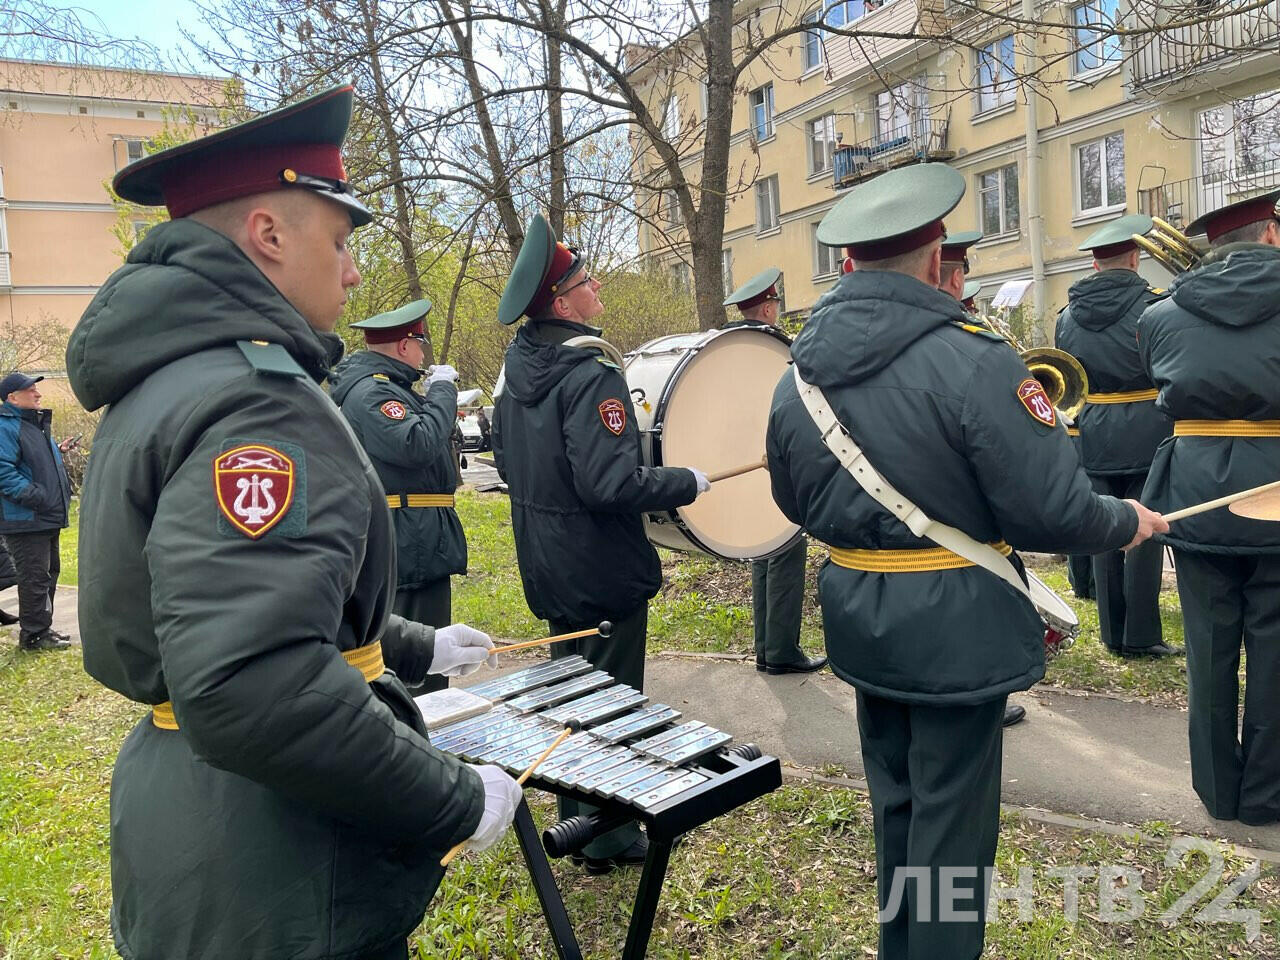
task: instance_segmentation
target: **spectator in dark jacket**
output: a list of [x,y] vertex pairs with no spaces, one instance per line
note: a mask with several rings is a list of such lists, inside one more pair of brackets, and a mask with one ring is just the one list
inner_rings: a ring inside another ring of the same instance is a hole
[[14,371],[0,381],[0,493],[0,530],[17,569],[19,602],[19,648],[25,651],[68,649],[71,639],[52,630],[53,601],[60,568],[58,540],[61,530],[68,525],[70,487],[58,444],[51,439],[51,410],[40,408],[41,395],[36,384],[43,379]]

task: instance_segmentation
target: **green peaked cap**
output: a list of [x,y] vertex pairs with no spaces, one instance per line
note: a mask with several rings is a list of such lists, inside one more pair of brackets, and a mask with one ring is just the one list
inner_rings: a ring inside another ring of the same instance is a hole
[[765,293],[769,289],[774,286],[782,275],[780,269],[773,267],[769,267],[753,277],[736,289],[724,300],[723,305],[728,306],[739,304]]
[[971,280],[965,282],[961,297],[962,302],[973,298],[981,289],[982,285],[980,281]]
[[[1268,214],[1274,214],[1275,203],[1280,199],[1280,190],[1273,190],[1227,204],[1204,214],[1189,223],[1184,232],[1188,236],[1195,236],[1199,234],[1208,234],[1211,242],[1220,234],[1250,223],[1264,220]],[[1240,217],[1241,213],[1250,214],[1251,208],[1258,208],[1250,215]],[[1272,207],[1266,207],[1269,200]]]
[[958,205],[965,192],[965,178],[957,171],[943,163],[921,163],[895,169],[855,186],[824,217],[817,230],[817,239],[824,244],[837,247],[872,246],[907,236],[940,220]]
[[1101,227],[1076,248],[1081,251],[1093,251],[1099,248],[1120,244],[1131,243],[1134,235],[1145,235],[1152,229],[1153,221],[1151,217],[1144,214],[1131,214],[1120,218]]
[[504,325],[510,325],[519,320],[535,299],[548,275],[557,240],[552,229],[541,213],[535,215],[526,227],[524,240],[510,274],[498,307],[498,320]]
[[944,252],[944,259],[947,259],[946,253],[949,251],[953,253],[952,259],[960,259],[970,247],[983,239],[984,235],[981,230],[970,230],[948,234],[943,240],[941,245]]
[[432,308],[432,302],[428,299],[421,299],[391,311],[385,312],[355,323],[350,324],[352,328],[364,330],[386,330],[409,325],[425,318]]

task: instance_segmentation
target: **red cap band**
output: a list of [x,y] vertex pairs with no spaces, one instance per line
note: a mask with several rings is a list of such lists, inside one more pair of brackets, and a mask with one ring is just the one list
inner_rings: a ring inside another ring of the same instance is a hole
[[1137,244],[1131,240],[1126,240],[1093,248],[1092,253],[1095,260],[1104,260],[1123,255],[1138,249]]
[[849,255],[856,261],[871,261],[887,259],[906,253],[924,246],[934,240],[944,236],[944,222],[940,219],[926,224],[910,232],[878,241],[852,245],[847,248]]
[[1241,227],[1254,223],[1268,220],[1275,216],[1275,195],[1267,195],[1254,202],[1242,204],[1210,218],[1205,223],[1207,237],[1211,244],[1223,235]]
[[425,336],[423,323],[421,319],[408,324],[389,328],[364,330],[366,344],[382,344],[396,342],[410,335]]
[[576,256],[569,248],[562,243],[557,242],[553,254],[550,267],[539,291],[527,309],[526,315],[533,317],[541,313],[560,292],[560,284],[567,279],[566,273],[573,264]]
[[764,291],[748,299],[737,304],[740,310],[744,311],[759,304],[763,303],[770,299],[777,299],[776,285],[772,285]]
[[280,178],[283,170],[293,170],[300,174],[344,182],[346,175],[338,147],[333,144],[291,144],[277,147],[232,148],[194,157],[174,166],[163,182],[163,197],[171,217],[176,219],[221,202],[283,188],[288,182]]
[[956,263],[963,263],[967,255],[968,247],[950,246],[944,245],[941,249],[941,259],[943,262]]

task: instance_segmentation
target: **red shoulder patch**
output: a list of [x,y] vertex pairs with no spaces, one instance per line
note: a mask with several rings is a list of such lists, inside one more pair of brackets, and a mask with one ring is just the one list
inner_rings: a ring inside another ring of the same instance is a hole
[[390,400],[383,403],[380,408],[381,412],[387,417],[394,420],[403,420],[406,415],[406,409],[403,404],[398,401]]
[[623,404],[618,398],[609,398],[599,405],[599,413],[606,428],[615,435],[620,436],[625,428],[626,424],[626,412]]
[[215,489],[220,510],[231,526],[252,539],[258,539],[278,524],[288,512],[294,497],[296,469],[294,460],[275,448],[262,444],[246,444],[220,454],[213,462]]
[[1029,378],[1022,381],[1017,387],[1016,394],[1020,402],[1030,415],[1038,422],[1050,427],[1056,426],[1057,420],[1057,413],[1039,381],[1033,378]]

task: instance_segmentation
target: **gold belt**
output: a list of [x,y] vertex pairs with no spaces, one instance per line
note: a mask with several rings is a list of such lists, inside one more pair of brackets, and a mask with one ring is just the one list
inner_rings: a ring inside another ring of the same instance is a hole
[[[973,562],[943,547],[887,550],[863,549],[852,549],[829,547],[831,560],[838,565],[850,569],[877,573],[938,571],[975,566]],[[1004,556],[1009,556],[1013,549],[1002,540],[989,544]]]
[[[380,641],[350,650],[342,650],[342,655],[349,665],[359,671],[367,682],[371,682],[381,676],[385,671]],[[179,730],[171,700],[153,706],[152,719],[155,726],[167,730]]]
[[1069,437],[1080,437],[1080,429],[1077,427],[1066,427],[1066,431]]
[[455,496],[451,494],[398,494],[386,496],[389,508],[394,509],[405,507],[453,507],[455,503]]
[[1154,388],[1111,393],[1098,393],[1090,392],[1087,396],[1087,402],[1091,404],[1121,404],[1155,400],[1158,396],[1158,390]]
[[1280,437],[1280,420],[1179,420],[1174,423],[1174,436],[1252,437]]

